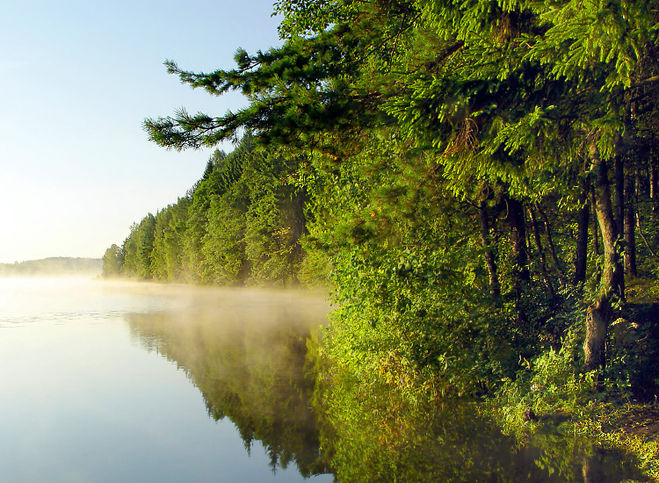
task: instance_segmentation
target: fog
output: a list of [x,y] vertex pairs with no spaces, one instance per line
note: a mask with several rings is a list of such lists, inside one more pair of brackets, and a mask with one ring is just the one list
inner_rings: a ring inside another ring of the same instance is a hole
[[13,276],[30,276],[45,277],[68,276],[77,276],[92,277],[100,275],[102,266],[102,259],[93,258],[49,257],[44,259],[23,261],[10,264],[6,263],[0,264],[0,276],[4,277]]
[[[310,402],[314,377],[306,355],[310,333],[325,322],[329,307],[325,294],[283,290],[231,289],[70,277],[0,278],[0,365],[4,391],[0,396],[0,408],[6,416],[0,423],[0,449],[8,456],[0,471],[12,481],[66,481],[71,470],[84,472],[87,481],[101,481],[97,475],[114,475],[114,481],[125,481],[125,475],[149,472],[160,475],[152,481],[209,481],[204,472],[229,471],[234,481],[260,481],[271,479],[290,481],[328,472],[319,450],[317,423]],[[90,439],[103,446],[107,438],[121,439],[121,446],[104,445],[104,454],[79,460],[76,455],[86,454]],[[145,461],[139,456],[149,453],[155,457]],[[175,474],[168,462],[177,461]],[[48,457],[34,459],[35,451]],[[60,463],[53,475],[53,460]],[[217,437],[227,441],[218,447]]]
[[227,417],[238,427],[245,446],[249,449],[254,441],[260,441],[270,456],[272,469],[295,462],[301,474],[306,476],[327,472],[326,465],[320,454],[316,418],[310,403],[314,386],[313,361],[308,359],[307,354],[310,334],[325,321],[329,307],[324,297],[303,292],[245,289],[194,288],[182,286],[159,286],[135,284],[132,289],[147,293],[169,293],[167,307],[160,311],[130,314],[126,317],[134,339],[150,351],[154,351],[176,364],[202,393],[209,416],[218,421]]

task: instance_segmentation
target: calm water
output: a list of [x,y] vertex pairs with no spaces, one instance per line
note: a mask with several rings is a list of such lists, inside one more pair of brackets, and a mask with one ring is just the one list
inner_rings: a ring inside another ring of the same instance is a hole
[[[295,392],[304,383],[284,364],[296,356],[276,327],[282,323],[293,338],[322,321],[327,308],[322,299],[252,292],[183,289],[175,287],[96,282],[79,279],[16,279],[0,279],[0,480],[9,482],[230,481],[303,481],[302,471],[314,481],[333,481],[330,475],[315,475],[324,469],[313,463],[319,458],[312,418],[306,406],[292,418],[273,413],[281,401],[263,394],[279,384],[282,395],[298,404],[302,396]],[[296,449],[281,439],[292,426],[301,434]],[[267,434],[263,427],[269,423],[282,425]],[[176,348],[167,342],[175,333],[180,343]]]
[[621,454],[597,450],[570,434],[540,433],[523,445],[501,434],[492,423],[475,417],[470,407],[442,405],[427,409],[410,407],[383,387],[366,394],[359,387],[341,382],[333,372],[326,372],[321,380],[337,380],[322,388],[327,399],[321,416],[313,399],[315,375],[308,353],[308,334],[324,321],[329,308],[323,298],[286,292],[191,288],[182,286],[101,282],[79,279],[15,279],[0,279],[0,482],[191,482],[332,481],[335,477],[340,481],[620,481],[639,478],[634,463]]

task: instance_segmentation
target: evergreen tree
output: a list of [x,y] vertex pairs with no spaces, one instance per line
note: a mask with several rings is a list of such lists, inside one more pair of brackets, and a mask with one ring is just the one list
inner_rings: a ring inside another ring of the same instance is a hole
[[121,275],[122,271],[122,266],[124,262],[124,257],[123,250],[115,244],[112,244],[106,251],[103,257],[102,272],[103,277],[115,277]]
[[[367,359],[374,369],[386,367],[393,379],[402,366],[415,375],[430,366],[444,387],[462,394],[491,390],[490,382],[513,376],[519,364],[559,345],[572,328],[575,295],[587,301],[585,370],[604,367],[606,334],[616,306],[626,300],[621,245],[631,274],[637,257],[635,234],[643,235],[638,199],[646,185],[648,201],[656,198],[656,107],[651,100],[657,95],[656,14],[649,1],[564,0],[552,2],[474,0],[465,2],[378,0],[372,2],[287,0],[278,3],[284,46],[251,55],[240,49],[235,58],[238,67],[206,74],[189,72],[168,61],[168,70],[186,83],[217,95],[236,89],[250,97],[249,107],[217,117],[180,111],[172,117],[144,121],[151,140],[176,149],[213,145],[247,131],[253,148],[245,159],[232,153],[220,162],[212,161],[193,192],[184,238],[184,262],[198,281],[223,281],[248,275],[255,280],[281,279],[303,266],[301,247],[332,262],[340,308],[327,343],[348,352],[354,367]],[[603,259],[587,251],[590,230],[595,252],[602,243]],[[586,282],[594,278],[599,286],[594,292]]]

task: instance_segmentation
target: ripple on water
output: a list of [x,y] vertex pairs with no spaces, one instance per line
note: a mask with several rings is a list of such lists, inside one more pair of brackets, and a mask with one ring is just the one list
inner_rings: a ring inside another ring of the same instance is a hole
[[39,324],[46,324],[65,325],[69,323],[83,320],[90,322],[95,322],[115,319],[119,319],[127,313],[119,310],[102,312],[97,310],[86,311],[43,313],[23,315],[0,316],[0,329],[7,329],[24,327]]

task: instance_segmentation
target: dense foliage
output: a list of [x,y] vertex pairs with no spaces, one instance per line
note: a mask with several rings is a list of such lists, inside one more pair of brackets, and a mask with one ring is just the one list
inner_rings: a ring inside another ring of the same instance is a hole
[[209,160],[203,176],[185,196],[154,215],[149,214],[138,224],[134,224],[122,250],[108,249],[105,258],[105,272],[111,275],[120,271],[125,275],[145,279],[231,285],[248,283],[297,284],[304,256],[300,240],[306,229],[304,209],[305,190],[294,183],[293,175],[299,163],[298,159],[267,154],[256,147],[250,138],[244,138],[236,149],[228,155],[216,150]]
[[251,55],[239,49],[235,69],[198,74],[166,64],[183,82],[217,95],[236,88],[249,97],[249,107],[217,117],[180,111],[176,116],[145,121],[151,140],[176,149],[205,146],[248,132],[239,148],[225,158],[215,154],[204,177],[186,198],[135,226],[124,244],[124,272],[142,277],[222,283],[315,280],[330,274],[337,306],[321,349],[334,368],[366,385],[385,382],[415,400],[529,392],[541,378],[586,398],[605,386],[650,397],[658,393],[657,295],[659,224],[657,190],[657,98],[659,87],[656,2],[640,0],[602,2],[594,0],[526,1],[284,0],[275,6],[283,15],[281,47]]

